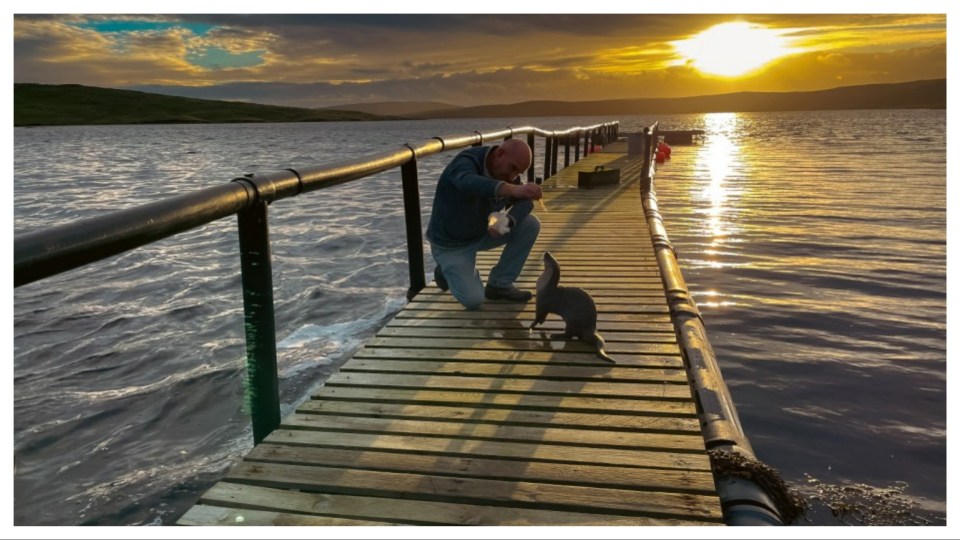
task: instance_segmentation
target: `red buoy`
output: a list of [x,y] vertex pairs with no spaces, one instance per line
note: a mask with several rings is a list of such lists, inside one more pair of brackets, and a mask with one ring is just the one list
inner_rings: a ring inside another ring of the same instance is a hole
[[599,152],[602,148],[602,146],[600,145],[594,145],[592,148],[591,153]]

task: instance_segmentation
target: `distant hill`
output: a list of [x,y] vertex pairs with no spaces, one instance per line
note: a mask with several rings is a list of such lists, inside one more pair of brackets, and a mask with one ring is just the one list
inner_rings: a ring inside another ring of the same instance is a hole
[[595,116],[608,115],[861,109],[946,108],[946,78],[903,83],[851,86],[811,92],[747,92],[679,98],[646,98],[596,101],[529,101],[521,103],[460,108],[439,102],[384,102],[344,105],[322,109],[309,109],[179,97],[133,91],[73,85],[14,84],[14,126],[27,126],[86,124],[210,123],[351,121],[408,118],[460,118],[550,116]]
[[862,85],[807,92],[747,92],[680,98],[649,98],[595,101],[529,101],[515,104],[468,107],[450,111],[440,111],[417,115],[421,118],[454,118],[546,116],[578,116],[636,114],[660,114],[726,112],[753,112],[811,110],[878,109],[906,109],[913,108],[946,109],[946,78],[903,83]]
[[14,126],[110,124],[234,123],[261,122],[301,122],[382,120],[395,118],[354,111],[330,111],[178,97],[134,91],[74,85],[47,85],[17,82],[14,86]]
[[388,102],[358,103],[324,107],[320,110],[359,111],[371,114],[393,116],[428,115],[436,113],[459,110],[462,107],[459,107],[440,102],[418,102],[390,101]]

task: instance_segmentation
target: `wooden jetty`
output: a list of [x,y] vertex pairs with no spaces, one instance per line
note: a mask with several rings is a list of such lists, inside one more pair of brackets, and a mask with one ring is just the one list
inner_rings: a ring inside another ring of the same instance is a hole
[[[616,365],[597,359],[591,346],[548,337],[562,327],[558,318],[550,317],[543,331],[528,332],[535,305],[487,302],[479,312],[466,312],[452,297],[431,285],[424,289],[308,400],[286,419],[178,520],[181,525],[680,525],[718,525],[724,523],[715,484],[642,205],[639,186],[642,156],[626,154],[626,144],[618,141],[562,170],[544,184],[546,211],[534,209],[544,226],[517,285],[533,290],[543,250],[550,250],[562,264],[564,285],[584,287],[595,297],[600,314],[599,330]],[[618,184],[577,190],[577,173],[601,165],[622,170]],[[478,264],[484,277],[499,256],[499,250],[481,253]]]

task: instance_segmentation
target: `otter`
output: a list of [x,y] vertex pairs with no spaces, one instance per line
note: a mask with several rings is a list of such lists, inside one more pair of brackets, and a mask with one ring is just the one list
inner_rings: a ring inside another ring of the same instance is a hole
[[605,342],[596,329],[598,314],[595,302],[586,291],[580,288],[559,286],[560,268],[558,261],[547,250],[543,255],[544,270],[536,283],[536,317],[530,326],[531,331],[535,326],[544,323],[548,314],[553,313],[559,315],[566,324],[565,331],[561,334],[553,334],[551,338],[577,338],[595,345],[599,357],[610,362],[615,362],[605,351]]

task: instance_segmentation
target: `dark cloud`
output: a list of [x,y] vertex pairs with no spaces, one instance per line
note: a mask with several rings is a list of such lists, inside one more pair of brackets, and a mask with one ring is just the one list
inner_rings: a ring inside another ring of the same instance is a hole
[[334,14],[265,14],[261,15],[185,15],[178,17],[184,20],[247,27],[284,33],[289,30],[296,33],[321,29],[329,31],[344,30],[348,32],[372,30],[437,34],[465,32],[506,36],[530,33],[548,33],[609,36],[613,33],[661,33],[658,29],[674,27],[689,27],[694,20],[711,21],[722,16],[710,15],[583,14]]
[[133,89],[197,98],[235,100],[303,107],[321,107],[363,101],[415,101],[427,99],[465,106],[540,100],[581,101],[599,99],[624,99],[642,97],[677,97],[760,89],[769,91],[812,90],[852,84],[864,84],[872,82],[899,82],[927,78],[942,78],[945,71],[946,46],[909,49],[888,54],[848,54],[833,56],[816,53],[801,54],[781,60],[760,77],[756,87],[744,88],[742,81],[708,78],[687,65],[629,74],[597,73],[563,69],[544,71],[516,68],[482,72],[473,71],[425,77],[391,79],[361,83],[315,83],[295,84],[273,83],[233,83],[204,87],[138,86]]
[[[387,48],[416,49],[425,45],[437,49],[460,47],[468,38],[477,50],[508,40],[530,44],[535,50],[568,36],[580,40],[593,38],[633,40],[638,43],[678,39],[728,19],[730,15],[698,14],[417,14],[369,14],[359,15],[317,14],[264,14],[260,15],[180,15],[181,20],[246,28],[278,35],[289,47],[304,48],[290,42],[298,42],[302,45],[322,42],[328,50],[361,54],[374,54]],[[536,46],[537,37],[542,37],[545,41]]]

